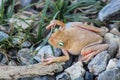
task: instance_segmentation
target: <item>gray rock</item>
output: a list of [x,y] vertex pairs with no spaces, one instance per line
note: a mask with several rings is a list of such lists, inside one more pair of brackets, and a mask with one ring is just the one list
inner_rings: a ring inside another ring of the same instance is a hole
[[31,46],[31,43],[28,41],[26,41],[22,43],[22,47],[27,48]]
[[70,75],[66,72],[64,72],[56,76],[56,80],[71,80],[70,77]]
[[95,58],[91,59],[93,60],[89,62],[91,63],[88,64],[89,71],[95,74],[96,75],[98,75],[100,72],[104,71],[107,65],[107,63],[110,58],[110,55],[106,52],[108,51],[104,51],[95,56]]
[[[38,52],[36,56],[33,58],[39,62],[41,62],[41,59],[46,58],[49,56],[53,56],[57,57],[61,55],[61,50],[56,48],[54,48],[54,53],[56,54],[53,54],[52,50],[50,46],[51,45],[47,45],[47,46],[42,47]],[[39,48],[39,47],[38,46],[38,48]],[[37,50],[37,49],[36,48],[36,50]]]
[[111,33],[106,33],[104,38],[105,42],[109,44],[108,53],[112,56],[110,57],[114,57],[116,55],[119,45],[118,46],[119,42],[119,37],[115,35],[114,35]]
[[13,60],[12,60],[7,64],[10,66],[17,66],[16,62]]
[[4,39],[8,38],[10,36],[2,31],[0,31],[0,42]]
[[89,72],[86,72],[85,75],[85,80],[94,80],[94,74]]
[[0,62],[3,58],[4,56],[1,52],[0,55]]
[[70,76],[71,80],[83,80],[83,77],[85,73],[85,69],[83,67],[82,61],[81,63],[80,61],[74,64],[70,67],[66,69],[65,68],[65,72],[67,72]]
[[117,61],[118,61],[115,57],[114,59],[110,59],[106,68],[106,70],[111,70],[109,69],[117,68]]
[[98,80],[120,80],[120,72],[118,68],[116,68],[114,69],[102,72],[100,75],[99,73]]
[[42,76],[30,77],[21,78],[18,80],[55,80],[55,77],[53,76],[45,75],[47,76]]
[[119,39],[119,48],[117,52],[116,58],[120,58],[120,37]]
[[31,63],[32,63],[33,58],[31,54],[31,50],[27,48],[22,48],[24,49],[19,50],[17,55],[20,60],[22,65],[27,65]]
[[20,0],[22,8],[23,7],[24,7],[30,4],[32,0]]
[[[106,20],[111,19],[111,16],[116,18],[113,19],[118,18],[119,19],[120,18],[119,14],[120,14],[120,0],[110,0],[112,1],[108,4],[99,12],[98,17],[100,21],[102,21]],[[119,17],[115,17],[117,14]]]
[[120,70],[120,58],[117,62],[117,68],[119,68]]

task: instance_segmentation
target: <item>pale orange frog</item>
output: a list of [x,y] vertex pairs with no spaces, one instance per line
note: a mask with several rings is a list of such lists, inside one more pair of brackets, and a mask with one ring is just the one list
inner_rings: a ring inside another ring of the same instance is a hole
[[[108,48],[108,44],[102,44],[103,40],[102,36],[101,35],[105,33],[107,30],[102,28],[98,28],[90,25],[83,24],[80,22],[71,22],[67,24],[64,24],[63,22],[56,20],[54,20],[45,28],[48,29],[55,27],[57,25],[61,26],[61,28],[60,28],[52,34],[50,38],[49,37],[49,42],[52,46],[57,48],[61,48],[63,53],[64,53],[64,56],[57,57],[53,57],[42,60],[44,61],[48,64],[55,62],[63,62],[69,60],[69,53],[75,55],[80,55],[80,53],[83,57],[78,60],[85,62],[88,62],[96,55],[102,51],[103,51]],[[65,26],[68,25],[70,26]]]

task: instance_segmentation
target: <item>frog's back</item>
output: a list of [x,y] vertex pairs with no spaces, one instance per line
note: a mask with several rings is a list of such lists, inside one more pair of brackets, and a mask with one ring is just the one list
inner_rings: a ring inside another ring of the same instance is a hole
[[70,52],[74,53],[78,53],[82,50],[81,49],[90,44],[96,42],[103,39],[102,38],[102,37],[94,32],[92,32],[92,31],[77,27],[70,27],[66,29],[68,33],[68,34],[70,37],[71,44],[72,44]]

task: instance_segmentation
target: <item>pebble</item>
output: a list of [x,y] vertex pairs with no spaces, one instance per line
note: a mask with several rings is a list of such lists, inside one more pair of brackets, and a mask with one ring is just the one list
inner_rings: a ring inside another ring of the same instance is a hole
[[1,52],[0,55],[0,62],[3,58],[4,56]]
[[[47,45],[43,47],[38,51],[38,52],[34,58],[36,60],[39,62],[42,62],[40,61],[44,58],[50,57],[48,56],[53,56],[57,57],[61,55],[61,50],[56,48],[54,48],[54,53],[56,54],[53,54],[52,50],[50,46],[51,45]],[[38,50],[39,46],[38,48],[35,50]]]
[[18,59],[20,59],[22,65],[28,65],[33,62],[32,61],[33,59],[31,58],[33,58],[30,51],[31,51],[31,50],[27,48],[22,48],[24,49],[19,50],[17,55],[18,57]]
[[[120,58],[120,43],[119,44],[119,48],[117,52],[116,58]],[[120,41],[120,39],[118,40]]]
[[[29,28],[31,25],[33,25],[33,23],[35,20],[33,21],[32,19],[29,18],[32,16],[33,18],[35,15],[32,12],[29,12],[29,11],[24,11],[20,13],[17,15],[17,18],[16,17],[14,17],[14,14],[13,17],[9,20],[10,25],[16,24],[16,25],[14,25],[15,28],[18,28],[20,27],[24,29],[26,29]],[[18,18],[21,18],[24,19],[24,20],[22,20]],[[24,0],[24,1],[27,1],[27,0]],[[24,21],[25,20],[25,21]]]
[[32,0],[20,0],[21,4],[22,7],[26,7],[24,6],[30,5],[30,4]]
[[113,18],[116,19],[120,19],[120,17],[118,17],[117,18],[117,14],[119,16],[120,12],[119,13],[120,9],[120,0],[111,0],[111,2],[109,3],[101,10],[100,11],[98,14],[98,18],[101,22],[102,21],[108,20]]
[[16,62],[13,60],[12,60],[7,64],[10,66],[17,66]]
[[21,78],[18,80],[55,80],[55,77],[53,76],[45,75],[47,76],[42,76],[30,77]]
[[28,41],[26,41],[21,44],[23,48],[27,48],[31,46],[32,44]]
[[85,68],[84,70],[82,62],[78,61],[80,62],[77,62],[70,67],[66,69],[65,68],[65,72],[67,72],[70,76],[71,80],[83,80],[83,77],[85,73]]
[[108,51],[108,53],[112,56],[110,57],[114,57],[117,53],[119,47],[118,43],[119,45],[119,37],[111,33],[106,33],[104,37],[105,42],[109,44],[109,47],[107,51]]
[[56,80],[70,80],[70,77],[68,73],[66,72],[64,72],[56,76]]
[[85,80],[94,80],[94,74],[90,72],[86,71],[85,76]]
[[108,60],[109,62],[110,56],[107,52],[108,51],[104,51],[102,52],[95,56],[96,57],[92,59],[88,65],[88,67],[89,71],[95,74],[95,75],[99,75],[98,74],[106,69],[107,64]]
[[9,37],[9,35],[2,31],[0,31],[0,42],[5,39]]
[[116,68],[109,70],[105,71],[100,74],[99,73],[98,80],[120,80],[120,70],[117,68]]

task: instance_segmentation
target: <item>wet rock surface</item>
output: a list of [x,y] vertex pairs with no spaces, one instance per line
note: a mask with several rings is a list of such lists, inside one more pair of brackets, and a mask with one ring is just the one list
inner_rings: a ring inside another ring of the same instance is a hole
[[101,72],[104,71],[107,65],[107,63],[109,60],[111,56],[106,52],[108,51],[104,51],[95,56],[95,58],[91,59],[93,60],[89,62],[91,63],[88,64],[89,71],[95,74],[96,75],[97,75]]
[[111,2],[106,5],[99,13],[98,16],[99,20],[104,21],[105,20],[116,19],[120,19],[120,15],[119,17],[120,11],[120,0],[111,0]]

